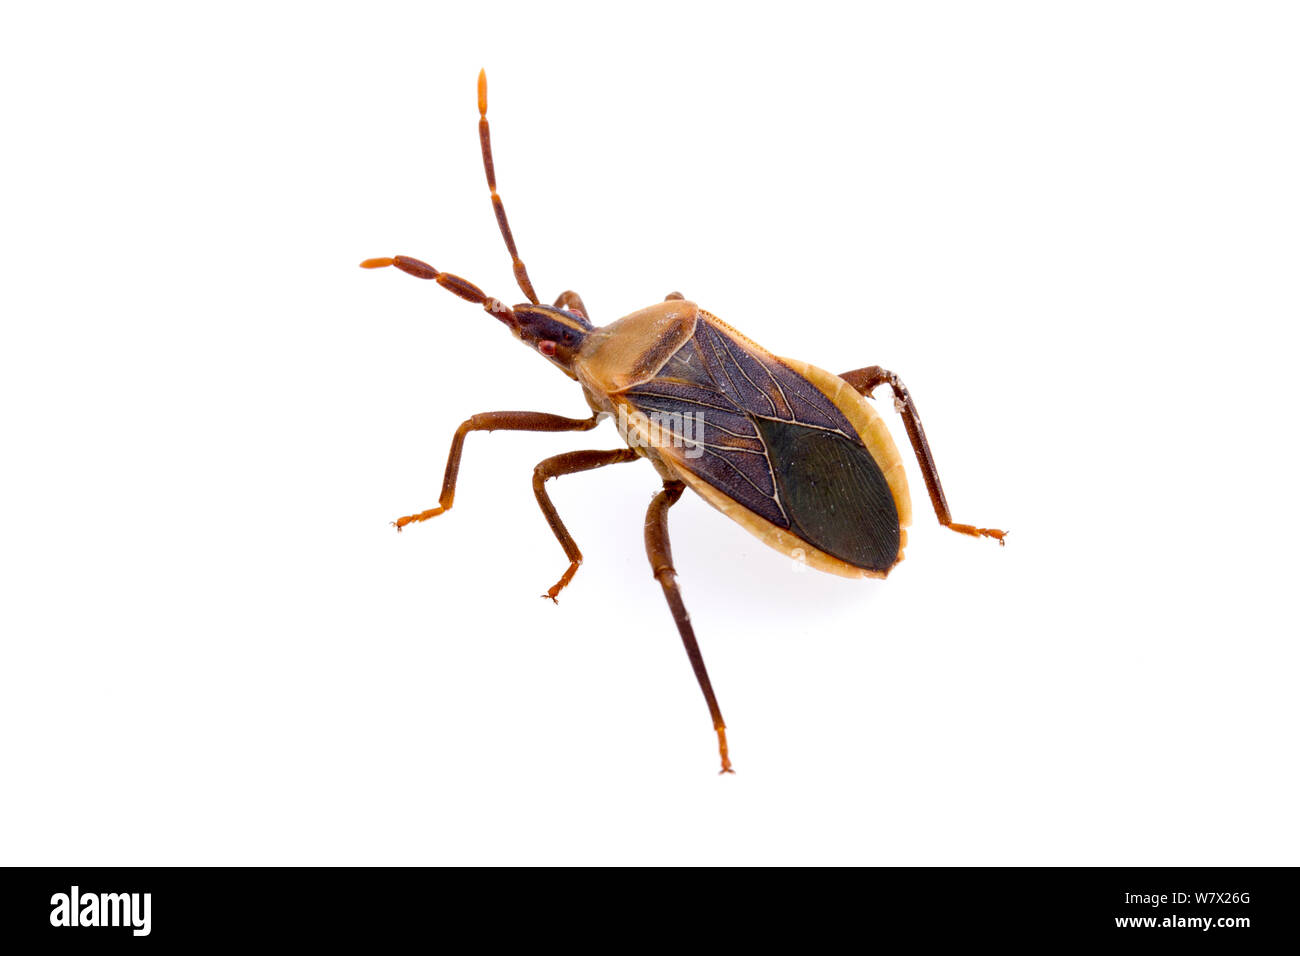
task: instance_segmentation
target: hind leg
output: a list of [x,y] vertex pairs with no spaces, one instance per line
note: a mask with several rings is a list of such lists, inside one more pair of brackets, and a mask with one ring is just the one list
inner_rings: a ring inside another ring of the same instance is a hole
[[717,736],[721,766],[720,773],[734,773],[729,759],[725,725],[694,633],[689,614],[684,605],[676,580],[676,572],[673,566],[667,523],[667,510],[680,499],[685,487],[681,481],[666,481],[661,492],[652,500],[645,521],[645,540],[647,553],[654,576],[661,586],[707,704]]
[[911,444],[921,469],[933,507],[940,524],[956,532],[976,537],[992,537],[1004,545],[1005,531],[954,522],[939,478],[936,464],[913,399],[899,377],[877,365],[844,373],[840,376],[862,395],[871,398],[873,389],[882,384],[888,384],[893,392],[895,407],[902,417]]

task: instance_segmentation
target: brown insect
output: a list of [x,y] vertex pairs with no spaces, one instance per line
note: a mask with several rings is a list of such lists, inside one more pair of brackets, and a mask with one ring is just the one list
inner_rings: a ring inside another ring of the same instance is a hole
[[876,365],[835,375],[801,361],[776,357],[675,291],[664,300],[602,327],[594,326],[578,293],[563,291],[552,306],[541,305],[518,252],[496,184],[487,113],[486,75],[478,77],[479,131],[484,165],[494,211],[526,303],[508,307],[466,280],[406,256],[364,260],[363,268],[395,267],[418,278],[432,280],[501,321],[519,338],[580,384],[594,414],[576,420],[542,412],[507,411],[476,414],[456,429],[437,506],[396,520],[397,529],[438,516],[451,508],[465,439],[471,431],[511,430],[551,432],[591,430],[605,417],[614,417],[627,448],[570,452],[544,460],[534,469],[533,486],[539,506],[571,563],[544,596],[554,600],[579,569],[583,556],[544,489],[549,478],[645,458],[657,469],[663,485],[645,516],[645,544],[653,575],[662,588],[712,716],[723,772],[731,772],[724,721],[676,581],[667,528],[667,512],[687,487],[770,546],[817,569],[842,576],[884,578],[902,559],[912,508],[902,460],[883,421],[866,399],[882,383],[890,386],[940,524],[962,534],[1003,540],[1006,532],[953,522],[914,401],[898,376]]

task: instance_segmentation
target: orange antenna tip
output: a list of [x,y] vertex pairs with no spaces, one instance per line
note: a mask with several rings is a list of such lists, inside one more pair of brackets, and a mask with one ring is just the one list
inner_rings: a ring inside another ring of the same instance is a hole
[[368,269],[373,269],[393,266],[395,262],[394,258],[385,257],[383,258],[375,258],[367,259],[360,263],[360,267]]
[[479,74],[477,83],[478,99],[478,107],[482,116],[486,116],[487,106],[487,82],[485,69],[481,69]]

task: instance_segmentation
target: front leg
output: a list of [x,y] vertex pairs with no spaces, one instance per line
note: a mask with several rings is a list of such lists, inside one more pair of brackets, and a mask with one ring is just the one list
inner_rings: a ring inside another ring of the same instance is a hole
[[986,536],[998,540],[999,544],[1005,545],[1005,531],[982,528],[967,524],[954,523],[939,477],[934,459],[913,399],[899,377],[878,365],[842,373],[842,378],[861,394],[871,399],[874,387],[887,383],[893,391],[895,408],[902,416],[909,439],[921,469],[934,510],[941,525],[959,533],[977,537]]
[[592,418],[579,420],[546,413],[521,411],[502,411],[474,415],[457,429],[451,445],[438,506],[419,513],[401,517],[392,523],[400,530],[408,524],[427,520],[443,513],[452,507],[460,462],[466,436],[472,431],[510,430],[543,432],[584,431],[594,428],[599,423],[599,414],[593,414]]
[[554,303],[554,307],[576,313],[586,319],[590,320],[590,315],[579,294],[571,290],[561,293]]

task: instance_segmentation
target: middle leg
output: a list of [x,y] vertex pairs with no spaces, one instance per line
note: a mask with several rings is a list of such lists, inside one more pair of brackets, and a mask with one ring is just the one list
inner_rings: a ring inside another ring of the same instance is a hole
[[548,479],[598,468],[613,464],[637,460],[640,456],[629,448],[602,451],[575,451],[545,459],[534,468],[533,485],[536,498],[552,530],[570,561],[570,565],[556,584],[541,596],[557,603],[560,591],[569,584],[583,560],[582,553],[561,519],[544,486]]

